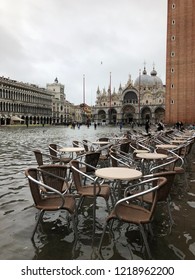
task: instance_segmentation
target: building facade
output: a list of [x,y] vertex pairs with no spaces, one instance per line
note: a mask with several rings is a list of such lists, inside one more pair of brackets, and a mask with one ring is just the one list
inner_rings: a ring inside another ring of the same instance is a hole
[[195,12],[195,0],[168,0],[168,9],[167,32],[167,46],[166,69],[166,108],[165,121],[171,124],[180,121],[187,124],[193,124],[195,121],[195,112],[194,108],[195,100],[195,26],[194,22]]
[[65,103],[66,99],[65,92],[64,93],[65,88],[63,84],[59,83],[57,77],[54,81],[54,83],[47,84],[46,87],[49,92],[51,92],[52,96],[52,124],[58,124],[65,123],[66,121],[66,111],[67,107]]
[[46,90],[45,88],[41,88],[33,84],[18,82],[4,77],[0,77],[0,125],[8,125],[18,121],[27,124],[51,124],[52,120],[52,100],[51,93]]
[[149,76],[145,67],[142,73],[140,71],[139,77],[136,78],[135,82],[133,82],[130,76],[125,87],[120,85],[118,90],[116,93],[115,88],[111,94],[110,86],[107,91],[104,88],[101,92],[98,86],[96,97],[96,104],[92,109],[93,121],[102,124],[108,123],[113,124],[117,124],[122,122],[124,124],[131,124],[135,123],[144,124],[148,118],[152,123],[156,123],[160,121],[164,122],[165,114],[165,87],[163,84],[161,79],[157,76],[157,73],[154,67]]
[[47,124],[51,125],[64,124],[69,124],[73,122],[82,123],[82,109],[79,104],[76,106],[72,103],[66,100],[65,89],[64,85],[58,82],[57,77],[54,82],[55,83],[47,84],[45,88],[41,88],[36,85],[27,83],[19,82],[10,78],[0,77],[0,125],[21,124],[27,125],[40,124],[44,125]]

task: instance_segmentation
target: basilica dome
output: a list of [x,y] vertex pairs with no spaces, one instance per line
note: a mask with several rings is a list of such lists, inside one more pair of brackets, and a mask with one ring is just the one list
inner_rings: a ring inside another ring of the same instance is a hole
[[155,88],[153,87],[159,88],[163,87],[163,85],[162,81],[157,75],[157,73],[155,69],[153,67],[153,69],[150,74],[151,75],[148,75],[146,70],[144,66],[144,69],[141,75],[138,76],[140,77],[137,77],[134,83],[134,87]]

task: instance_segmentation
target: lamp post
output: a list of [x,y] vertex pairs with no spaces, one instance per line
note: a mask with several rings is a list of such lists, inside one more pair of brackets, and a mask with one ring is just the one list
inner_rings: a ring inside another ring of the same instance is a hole
[[110,90],[109,95],[109,109],[110,107],[109,112],[109,121],[111,124],[111,108],[112,104],[111,95],[111,71],[110,73],[110,79],[109,92]]
[[138,104],[138,112],[139,116],[138,114],[139,122],[139,124],[141,120],[140,111],[140,98],[141,84],[141,71],[139,68],[139,89]]

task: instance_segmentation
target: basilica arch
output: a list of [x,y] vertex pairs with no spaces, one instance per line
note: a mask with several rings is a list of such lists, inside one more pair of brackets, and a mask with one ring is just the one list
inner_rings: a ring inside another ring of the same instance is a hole
[[141,111],[141,118],[144,122],[146,120],[151,120],[152,118],[152,113],[149,107],[145,106],[147,107],[144,107]]
[[136,93],[134,92],[136,91],[131,90],[127,90],[129,91],[124,92],[123,103],[126,104],[128,103],[133,104],[137,104],[138,102],[138,98]]
[[117,120],[117,113],[116,109],[112,108],[108,110],[108,116],[110,125],[111,124],[116,124]]
[[128,124],[126,123],[131,123],[135,118],[135,108],[131,105],[127,105],[123,107],[122,112],[122,122]]
[[155,119],[155,123],[158,123],[160,121],[164,122],[165,118],[165,109],[161,107],[159,107],[155,110],[154,115]]
[[98,122],[106,121],[106,112],[103,110],[99,110],[98,113]]

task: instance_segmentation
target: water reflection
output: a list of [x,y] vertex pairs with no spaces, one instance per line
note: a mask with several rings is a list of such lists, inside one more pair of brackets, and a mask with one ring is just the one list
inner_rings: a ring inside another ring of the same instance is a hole
[[[73,140],[84,139],[95,140],[103,136],[107,136],[120,134],[119,128],[99,127],[96,130],[92,127],[88,128],[82,125],[80,129],[73,129],[66,127],[54,127],[0,127],[0,214],[0,222],[1,226],[0,233],[0,259],[98,259],[102,257],[106,259],[141,259],[145,258],[142,249],[139,233],[135,230],[128,231],[128,227],[120,228],[115,228],[113,240],[108,233],[105,235],[101,257],[97,253],[97,249],[106,215],[105,207],[104,203],[98,202],[96,235],[92,241],[92,208],[89,203],[79,215],[79,223],[78,228],[79,236],[78,240],[75,240],[72,228],[68,226],[66,217],[64,213],[48,215],[45,220],[38,228],[34,245],[31,241],[31,235],[35,225],[36,211],[32,204],[33,204],[26,179],[24,175],[24,170],[28,167],[37,165],[32,150],[36,148],[47,151],[49,143],[58,143],[62,145],[72,145]],[[167,218],[165,215],[166,211],[159,211],[155,228],[155,237],[150,243],[152,254],[155,259],[195,259],[195,223],[194,219],[195,195],[195,183],[191,183],[191,188],[188,194],[185,192],[182,186],[178,184],[172,193],[174,204],[172,208],[175,224],[172,230],[172,234],[169,234]],[[195,167],[192,163],[188,163],[188,171],[189,179],[195,179],[194,171]],[[192,158],[195,158],[195,152],[193,148],[193,154]]]

